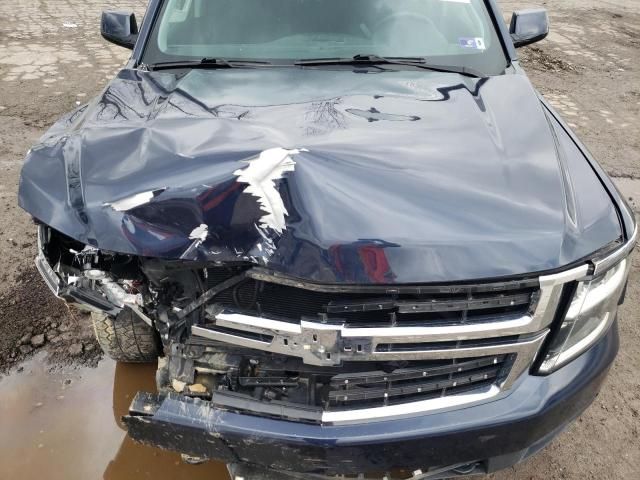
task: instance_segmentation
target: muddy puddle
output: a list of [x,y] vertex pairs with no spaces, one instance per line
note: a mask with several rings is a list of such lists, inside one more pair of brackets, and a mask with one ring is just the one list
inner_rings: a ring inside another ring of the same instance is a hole
[[187,465],[182,462],[179,455],[136,444],[129,439],[119,420],[126,412],[133,397],[138,390],[155,391],[154,365],[133,365],[117,364],[110,360],[102,360],[96,368],[74,368],[50,370],[41,353],[0,379],[0,479],[91,480],[95,479],[116,480],[144,479],[165,480],[229,480],[225,464],[209,462],[201,465]]

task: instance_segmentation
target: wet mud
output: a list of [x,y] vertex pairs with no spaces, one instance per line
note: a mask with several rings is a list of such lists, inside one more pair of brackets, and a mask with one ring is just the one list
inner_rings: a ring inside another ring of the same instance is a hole
[[142,479],[167,480],[225,480],[229,478],[225,464],[210,462],[199,465],[190,465],[182,462],[180,455],[137,444],[127,437],[120,420],[126,412],[136,392],[140,390],[155,391],[154,365],[117,364],[109,359],[101,360],[97,367],[58,367],[52,370],[45,360],[45,353],[41,352],[0,379],[0,479],[85,480],[89,479],[120,480]]

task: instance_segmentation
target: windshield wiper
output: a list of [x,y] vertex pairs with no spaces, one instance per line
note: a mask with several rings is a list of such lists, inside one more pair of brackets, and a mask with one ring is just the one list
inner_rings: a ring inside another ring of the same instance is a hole
[[237,59],[215,58],[205,58],[198,60],[165,62],[143,65],[148,69],[154,71],[161,70],[186,68],[187,69],[222,69],[231,68],[254,67],[264,65],[271,65],[270,62],[264,61]]
[[351,58],[327,58],[307,59],[299,60],[293,64],[303,66],[342,65],[352,65],[356,66],[361,65],[365,66],[388,65],[392,65],[409,66],[432,71],[450,73],[456,73],[467,76],[481,78],[486,76],[486,75],[470,67],[453,65],[451,66],[427,64],[425,58],[419,57],[383,57],[368,54],[366,55],[356,55]]

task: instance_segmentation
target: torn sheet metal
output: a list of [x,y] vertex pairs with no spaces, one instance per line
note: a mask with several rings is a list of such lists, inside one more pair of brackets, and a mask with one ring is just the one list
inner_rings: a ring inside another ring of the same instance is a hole
[[418,71],[398,71],[369,74],[343,70],[280,68],[177,72],[121,71],[97,98],[66,116],[49,130],[27,156],[20,181],[19,202],[33,217],[74,239],[102,250],[157,258],[215,262],[251,262],[294,277],[326,283],[377,283],[446,282],[514,275],[557,268],[587,255],[621,235],[616,211],[587,162],[571,168],[576,195],[589,196],[590,202],[579,202],[578,225],[568,223],[562,176],[547,118],[526,77],[515,75],[474,79],[453,74]]

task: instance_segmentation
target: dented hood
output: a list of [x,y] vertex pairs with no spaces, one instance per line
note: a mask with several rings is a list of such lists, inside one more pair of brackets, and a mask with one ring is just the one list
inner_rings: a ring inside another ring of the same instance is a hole
[[[548,119],[527,78],[516,74],[477,80],[453,74],[412,71],[366,73],[338,70],[276,68],[268,69],[196,70],[180,74],[123,70],[98,98],[60,120],[27,155],[20,183],[19,204],[40,221],[73,238],[105,250],[170,259],[252,262],[282,273],[313,281],[335,283],[387,283],[442,282],[500,277],[554,269],[588,255],[621,235],[615,210],[593,172],[580,171],[580,185],[571,179],[572,172],[563,164]],[[586,210],[576,198],[576,190],[590,188],[592,201]]]

